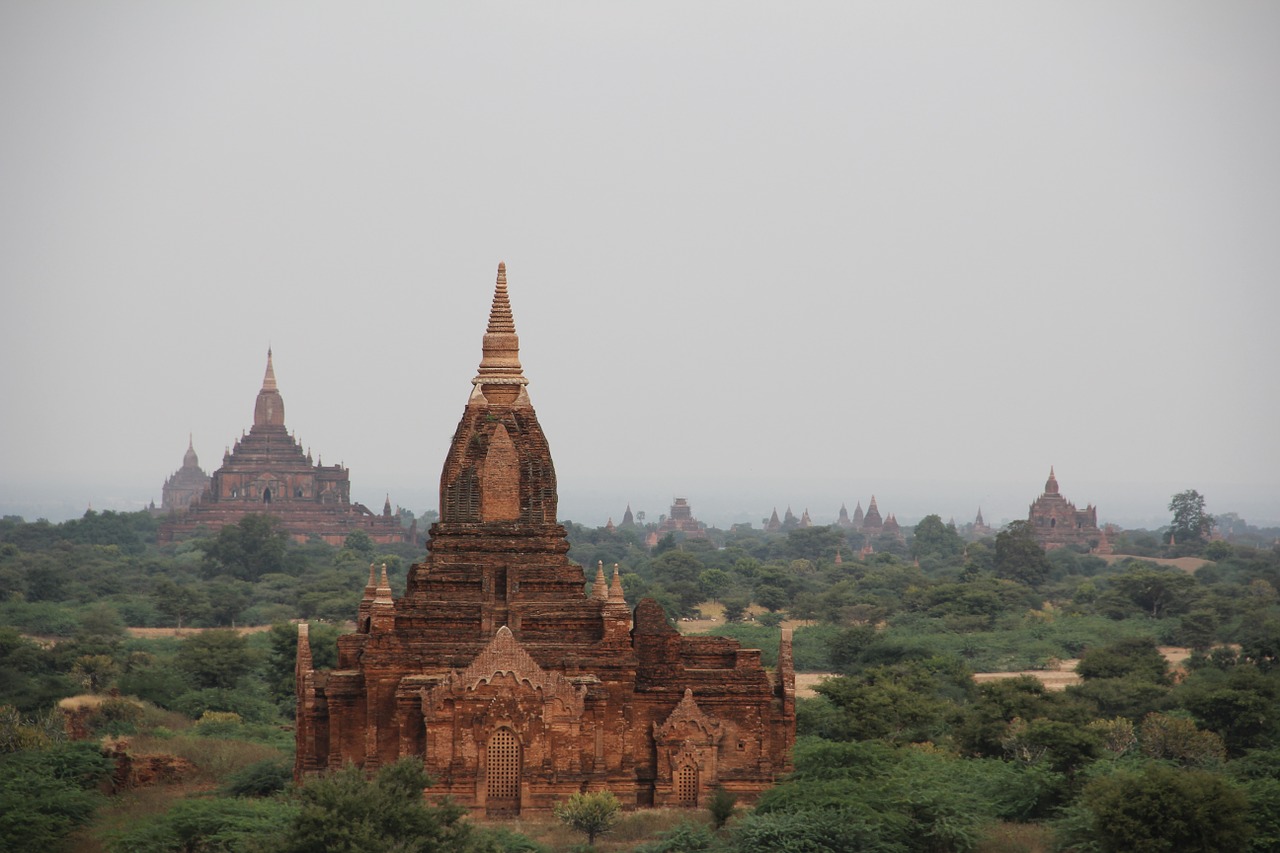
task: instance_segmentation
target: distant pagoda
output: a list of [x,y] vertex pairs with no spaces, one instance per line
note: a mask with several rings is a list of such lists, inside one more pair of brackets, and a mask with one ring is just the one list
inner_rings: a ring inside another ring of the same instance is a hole
[[[350,502],[349,470],[341,465],[313,464],[310,452],[305,452],[285,426],[283,400],[277,385],[270,348],[263,384],[256,398],[253,427],[223,454],[222,466],[212,475],[202,493],[184,508],[176,507],[159,529],[159,541],[171,541],[234,524],[248,513],[266,513],[278,518],[283,529],[301,543],[315,536],[333,545],[341,545],[349,533],[360,529],[376,543],[412,542],[417,531],[403,527],[386,499],[381,515],[376,515],[362,504]],[[188,459],[195,465],[194,450],[188,449]]]
[[1098,527],[1096,507],[1091,504],[1081,511],[1061,495],[1054,470],[1052,466],[1043,493],[1030,505],[1028,517],[1037,539],[1046,551],[1070,545],[1086,549],[1092,549],[1098,546],[1103,537]]
[[189,435],[189,445],[184,457],[182,467],[167,479],[162,488],[162,502],[159,512],[164,513],[186,511],[192,503],[200,498],[210,483],[210,476],[200,468],[197,455],[193,445],[193,437]]

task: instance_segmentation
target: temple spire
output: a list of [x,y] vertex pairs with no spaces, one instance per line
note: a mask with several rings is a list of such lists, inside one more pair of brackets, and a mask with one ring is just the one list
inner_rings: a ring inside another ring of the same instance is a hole
[[284,408],[283,401],[278,389],[273,367],[272,351],[269,347],[266,368],[262,387],[258,394],[255,405],[254,420],[254,427],[265,426],[284,426]]
[[515,401],[528,381],[523,375],[519,355],[519,341],[508,296],[505,263],[499,263],[494,295],[487,328],[483,338],[482,357],[477,375],[472,384],[478,387],[489,403],[509,403]]
[[272,349],[269,346],[268,355],[262,390],[267,391],[273,391],[278,390],[273,367]]

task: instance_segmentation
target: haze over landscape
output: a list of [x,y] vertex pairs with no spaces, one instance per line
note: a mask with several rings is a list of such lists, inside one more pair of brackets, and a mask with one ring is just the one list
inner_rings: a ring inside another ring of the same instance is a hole
[[250,423],[270,345],[290,427],[324,462],[350,466],[353,500],[433,510],[443,456],[471,387],[498,260],[506,260],[528,389],[555,454],[562,517],[595,526],[629,505],[654,519],[681,495],[704,522],[726,526],[790,507],[824,524],[871,495],[906,524],[929,512],[968,522],[980,505],[989,523],[1023,517],[1053,464],[1068,500],[1099,505],[1099,522],[1158,527],[1174,491],[1199,489],[1213,513],[1236,511],[1254,524],[1280,523],[1276,317],[1280,312],[1279,7],[1264,3],[1028,6],[1014,3],[521,5],[141,4],[6,4],[0,11],[0,232],[5,311],[0,312],[0,512],[61,520],[94,509],[138,510],[155,499],[192,438],[206,472]]

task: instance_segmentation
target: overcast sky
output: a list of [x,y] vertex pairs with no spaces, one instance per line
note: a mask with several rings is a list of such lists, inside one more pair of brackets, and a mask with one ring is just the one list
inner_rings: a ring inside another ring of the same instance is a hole
[[1053,464],[1068,500],[1098,505],[1100,521],[1158,526],[1172,492],[1196,487],[1214,511],[1280,524],[1280,328],[1280,5],[1273,2],[602,3],[42,2],[0,3],[0,511],[60,519],[94,509],[140,509],[180,465],[189,434],[207,472],[251,421],[270,345],[290,429],[327,464],[347,464],[355,500],[435,509],[440,468],[475,375],[497,264],[505,259],[529,389],[558,465],[562,517],[596,526],[630,505],[655,520],[680,495],[709,523],[751,522],[789,506],[823,524],[871,496],[906,524],[930,512],[968,522],[980,505],[991,523],[1024,516]]

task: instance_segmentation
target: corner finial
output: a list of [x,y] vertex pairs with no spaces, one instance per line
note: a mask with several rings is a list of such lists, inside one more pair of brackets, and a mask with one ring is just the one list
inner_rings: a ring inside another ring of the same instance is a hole
[[389,582],[387,566],[384,562],[381,567],[381,577],[376,588],[375,597],[374,601],[375,605],[388,605],[393,603],[392,593]]
[[592,598],[598,600],[607,600],[608,596],[608,585],[605,575],[602,561],[598,561],[597,571],[592,589]]
[[608,601],[612,603],[621,603],[625,605],[625,597],[619,570],[619,565],[615,563],[613,569],[613,574],[608,593]]

